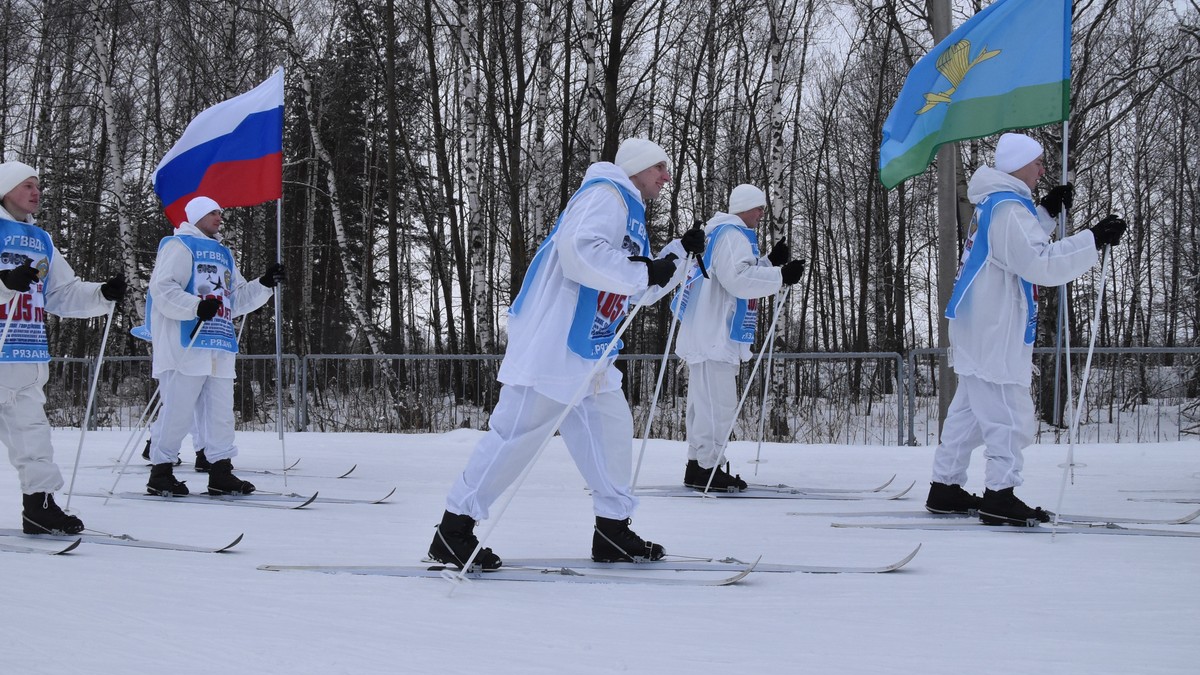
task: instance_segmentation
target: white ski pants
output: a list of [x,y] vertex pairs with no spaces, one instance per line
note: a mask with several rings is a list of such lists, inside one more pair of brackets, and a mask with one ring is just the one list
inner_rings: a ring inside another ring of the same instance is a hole
[[59,467],[54,463],[50,426],[44,410],[45,398],[44,387],[48,379],[49,369],[47,363],[0,363],[0,442],[6,446],[10,461],[17,470],[22,491],[25,495],[40,492],[55,492],[63,487],[64,481]]
[[193,437],[194,444],[203,443],[206,457],[211,463],[238,455],[234,439],[235,420],[233,406],[234,379],[230,378],[183,375],[173,370],[164,372],[159,379],[162,403],[159,416],[152,431],[151,448],[151,463],[156,464],[175,461],[178,456],[183,437],[196,427]]
[[932,481],[955,485],[965,485],[972,451],[980,445],[985,445],[985,487],[994,491],[1022,485],[1023,449],[1033,441],[1034,409],[1029,387],[1012,384],[996,384],[971,376],[959,376],[957,389],[949,408],[934,458]]
[[[533,458],[541,444],[553,431],[552,426],[566,406],[562,403],[541,395],[529,387],[502,385],[498,403],[489,420],[489,429],[476,445],[466,467],[449,492],[445,507],[452,513],[470,516],[477,521],[487,519],[491,505],[516,479]],[[631,492],[633,423],[628,405],[620,390],[587,395],[564,419],[559,430],[566,446],[592,493],[595,515],[613,519],[630,518],[638,502]]]
[[738,400],[737,377],[739,365],[711,360],[688,364],[688,386],[686,416],[686,427],[688,446],[688,460],[697,460],[702,468],[711,469],[718,463],[729,440],[729,430],[734,418]]

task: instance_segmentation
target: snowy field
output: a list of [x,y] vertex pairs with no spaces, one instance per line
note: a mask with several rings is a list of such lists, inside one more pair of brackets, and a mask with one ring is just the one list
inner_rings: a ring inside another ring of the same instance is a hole
[[[918,484],[904,499],[859,501],[643,498],[633,528],[671,553],[809,564],[884,565],[923,545],[919,555],[901,571],[878,575],[752,574],[734,587],[684,587],[481,581],[452,590],[449,581],[256,570],[262,564],[416,564],[425,553],[451,481],[464,465],[478,431],[437,435],[293,434],[286,441],[288,460],[301,460],[285,486],[282,477],[244,474],[261,489],[373,500],[398,487],[386,505],[316,503],[300,511],[75,497],[70,506],[92,529],[150,539],[219,546],[244,533],[244,541],[225,555],[88,545],[62,556],[0,553],[4,587],[0,673],[197,673],[366,674],[383,673],[696,673],[1133,674],[1200,673],[1200,538],[1034,535],[1005,531],[953,532],[832,529],[830,522],[883,521],[821,514],[922,508],[933,448],[766,445],[756,481],[830,487],[870,487],[897,473],[895,485]],[[1200,443],[1078,446],[1074,484],[1067,487],[1063,512],[1165,518],[1183,516],[1200,505],[1136,501],[1129,498],[1200,497]],[[513,501],[488,543],[502,557],[581,557],[590,553],[592,513],[582,481],[556,438]],[[1031,504],[1055,507],[1066,447],[1043,445],[1030,448],[1021,495]],[[116,476],[102,465],[119,455],[125,432],[90,432],[76,482],[76,492],[106,490]],[[639,482],[670,484],[683,478],[684,444],[653,440]],[[242,433],[237,468],[279,467],[281,445],[271,433]],[[0,471],[0,487],[9,498],[0,526],[19,527],[19,490],[14,470]],[[55,431],[59,465],[70,474],[79,432]],[[730,453],[736,472],[754,474],[754,444],[736,443]],[[141,491],[148,471],[136,460],[137,472],[123,477],[117,491]],[[207,479],[191,471],[191,451],[177,473],[197,493]],[[982,457],[977,454],[969,489],[981,491]],[[0,543],[48,547],[52,544],[0,536]],[[1156,526],[1200,533],[1200,524]]]

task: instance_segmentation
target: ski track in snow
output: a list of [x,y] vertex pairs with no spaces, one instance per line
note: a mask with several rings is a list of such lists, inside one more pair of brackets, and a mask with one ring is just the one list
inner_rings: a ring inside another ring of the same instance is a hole
[[[870,486],[897,473],[897,484],[918,483],[899,501],[713,500],[642,497],[632,528],[672,553],[811,565],[883,565],[922,545],[921,553],[902,570],[884,575],[752,574],[734,587],[690,587],[477,581],[452,590],[445,580],[263,572],[258,565],[419,565],[443,509],[445,494],[481,432],[463,430],[435,435],[296,433],[286,437],[287,457],[304,476],[247,475],[260,489],[372,500],[398,487],[384,505],[316,503],[297,511],[72,497],[70,507],[92,529],[152,540],[212,546],[246,534],[237,548],[219,555],[84,544],[64,556],[0,553],[0,567],[7,582],[0,632],[5,637],[0,672],[32,674],[150,672],[168,664],[172,674],[228,672],[305,674],[454,673],[540,674],[685,673],[947,674],[1194,674],[1200,659],[1200,540],[1183,538],[1004,536],[989,533],[834,529],[831,517],[790,512],[909,511],[922,507],[934,448],[764,444],[756,477],[753,441],[730,444],[732,469],[755,482],[832,487]],[[1195,441],[1163,444],[1077,445],[1077,468],[1062,505],[1064,513],[1178,518],[1194,506],[1129,501],[1127,490],[1200,491],[1200,452]],[[502,557],[581,557],[591,552],[591,502],[560,438],[555,438],[487,542]],[[1066,446],[1039,445],[1029,448],[1020,496],[1033,505],[1055,508]],[[640,476],[642,484],[671,484],[683,479],[684,443],[651,440]],[[283,458],[275,433],[239,433],[235,467],[277,469]],[[88,432],[80,467],[112,463],[129,432]],[[12,468],[0,472],[0,486],[9,499],[3,527],[20,527],[19,484]],[[69,483],[79,431],[55,429],[56,459]],[[80,468],[74,488],[80,493],[108,490],[116,476],[107,469]],[[175,470],[194,492],[203,490],[207,476],[193,472],[185,440],[185,464]],[[976,452],[967,489],[982,492],[983,451]],[[117,491],[142,490],[145,472],[122,476]],[[38,541],[5,536],[3,543],[53,548]],[[343,480],[335,477],[357,462],[358,470]],[[1171,526],[1200,532],[1200,524]]]

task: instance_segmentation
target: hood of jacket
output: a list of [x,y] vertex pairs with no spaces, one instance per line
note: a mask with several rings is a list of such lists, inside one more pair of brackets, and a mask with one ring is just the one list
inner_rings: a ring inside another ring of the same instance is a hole
[[644,201],[641,196],[640,192],[625,173],[615,164],[608,162],[598,162],[588,167],[583,178],[583,182],[598,178],[603,178],[611,180],[628,189],[636,199],[644,205]]
[[974,173],[968,183],[967,190],[968,198],[972,204],[978,204],[990,194],[1005,191],[1010,191],[1027,198],[1032,197],[1029,187],[1022,181],[1010,174],[999,171],[989,166],[984,166]]

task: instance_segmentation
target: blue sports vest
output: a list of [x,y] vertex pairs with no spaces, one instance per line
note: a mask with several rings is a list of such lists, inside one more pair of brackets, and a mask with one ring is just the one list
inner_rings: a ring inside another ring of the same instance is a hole
[[[975,215],[976,229],[966,242],[951,298],[944,315],[949,319],[955,319],[960,304],[968,300],[967,292],[978,273],[986,262],[989,251],[988,233],[994,208],[999,204],[1006,201],[1017,201],[1027,208],[1036,218],[1037,214],[1036,207],[1030,199],[1013,192],[1006,191],[991,194],[976,206]],[[1027,308],[1027,322],[1024,338],[1024,344],[1032,345],[1036,339],[1037,316],[1037,308],[1033,284],[1022,279],[1020,283],[1026,300]]]
[[[735,310],[729,321],[729,339],[737,343],[752,344],[756,335],[758,312],[758,299],[746,299],[736,298]],[[726,232],[739,231],[748,239],[755,257],[759,256],[756,233],[746,227],[728,223],[717,226],[709,235],[703,260],[706,269],[712,269],[712,258],[717,240]],[[688,280],[672,299],[672,310],[682,317],[686,311],[690,294],[699,291],[705,280],[698,266]]]
[[[174,235],[160,242],[160,247],[173,237],[186,245],[192,254],[193,264],[192,277],[184,290],[201,298],[216,298],[222,300],[222,309],[212,319],[202,322],[192,348],[221,350],[233,353],[239,352],[232,319],[235,300],[233,285],[234,269],[233,256],[229,249],[215,240],[187,235]],[[191,341],[191,334],[199,319],[195,318],[180,323],[180,344],[186,348]],[[147,312],[149,317],[150,303],[148,299]]]
[[[628,306],[628,296],[604,292],[580,285],[573,319],[567,335],[567,346],[574,353],[588,360],[598,360],[616,332],[616,328],[626,313]],[[603,184],[614,186],[624,199],[627,210],[626,231],[626,243],[637,247],[638,255],[646,255],[650,247],[645,225],[645,210],[643,204],[623,186],[608,178],[594,178],[584,183],[574,194],[553,228],[539,247],[523,281],[522,287],[508,312],[512,316],[518,315],[534,279],[543,272],[544,261],[554,249],[554,237],[562,223],[563,216],[570,208],[571,204],[587,189]],[[624,343],[618,343],[612,353],[618,352]]]
[[12,269],[28,263],[38,270],[38,279],[27,292],[17,294],[11,303],[12,313],[11,320],[7,312],[10,305],[0,303],[0,332],[7,323],[8,331],[0,357],[0,362],[33,362],[42,363],[50,361],[45,323],[45,290],[51,270],[54,251],[50,237],[47,232],[33,225],[0,218],[0,269]]

